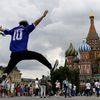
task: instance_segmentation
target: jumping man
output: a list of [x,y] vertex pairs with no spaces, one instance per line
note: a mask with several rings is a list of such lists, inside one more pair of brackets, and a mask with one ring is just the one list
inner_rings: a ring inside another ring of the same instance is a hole
[[27,48],[28,41],[29,37],[29,35],[35,28],[43,19],[47,14],[48,12],[48,10],[46,10],[41,17],[34,22],[30,25],[29,25],[27,21],[23,20],[24,21],[19,22],[19,26],[12,28],[14,29],[9,30],[3,29],[1,25],[0,30],[0,31],[4,33],[0,33],[4,36],[7,35],[11,35],[10,49],[11,53],[10,58],[8,65],[5,69],[3,73],[4,73],[0,79],[0,83],[4,80],[6,79],[7,75],[11,74],[10,73],[16,65],[16,64],[22,60],[36,60],[48,67],[51,70],[49,71],[53,71],[53,69],[51,65],[47,59],[41,54],[33,51],[29,51]]

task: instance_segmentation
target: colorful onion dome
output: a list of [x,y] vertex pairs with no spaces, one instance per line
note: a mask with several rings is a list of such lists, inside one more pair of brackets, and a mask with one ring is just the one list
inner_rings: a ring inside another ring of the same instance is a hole
[[79,47],[79,52],[87,52],[91,51],[91,47],[84,41],[83,42]]
[[76,56],[73,60],[74,63],[79,63],[79,58]]
[[71,42],[70,45],[68,49],[65,53],[66,58],[68,56],[77,56],[78,54],[78,53],[73,46]]

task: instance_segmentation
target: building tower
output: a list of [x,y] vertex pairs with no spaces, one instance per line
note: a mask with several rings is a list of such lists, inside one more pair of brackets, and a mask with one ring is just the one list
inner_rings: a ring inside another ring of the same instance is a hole
[[92,75],[91,61],[90,56],[91,47],[84,41],[83,42],[79,47],[80,56],[80,60],[79,65],[80,63],[80,69],[79,67],[80,71],[80,80],[85,82],[89,79],[91,79]]
[[99,62],[97,59],[98,59],[98,55],[100,54],[100,38],[97,33],[95,28],[94,21],[94,15],[93,14],[89,16],[90,20],[90,26],[89,31],[87,36],[86,41],[90,46],[91,48],[90,57],[91,61],[92,73],[94,78],[98,77],[99,74],[99,78],[100,77],[99,73],[100,74],[98,70],[100,70],[99,65],[100,67]]
[[[86,41],[91,47],[91,50],[94,51],[96,50],[97,52],[99,50],[100,52],[100,39],[96,31],[94,24],[94,16],[92,15],[90,15],[90,26],[89,31],[87,36]],[[96,57],[96,56],[95,55],[95,57]]]

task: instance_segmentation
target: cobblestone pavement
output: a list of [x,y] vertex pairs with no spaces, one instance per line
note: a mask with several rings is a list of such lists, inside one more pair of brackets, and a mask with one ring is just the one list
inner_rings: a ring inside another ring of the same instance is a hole
[[0,98],[0,100],[100,100],[100,97],[92,96],[93,97],[80,96],[68,98],[64,98],[63,96],[55,97],[55,96],[44,98],[37,98],[33,96],[31,97],[27,97],[21,96],[23,97],[14,97],[4,98]]

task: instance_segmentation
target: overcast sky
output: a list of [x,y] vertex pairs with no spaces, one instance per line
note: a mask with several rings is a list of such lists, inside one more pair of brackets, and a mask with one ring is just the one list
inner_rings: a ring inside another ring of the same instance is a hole
[[[5,28],[11,29],[19,24],[17,23],[21,20],[25,20],[29,21],[30,24],[40,17],[46,9],[50,12],[49,13],[30,35],[29,43],[28,44],[28,48],[29,50],[36,51],[43,54],[43,55],[51,62],[52,66],[57,58],[59,61],[59,66],[64,65],[65,53],[65,52],[68,48],[71,42],[77,51],[79,46],[82,42],[83,38],[86,38],[87,35],[89,30],[90,24],[89,14],[91,10],[94,12],[95,20],[94,20],[97,33],[100,37],[100,0],[0,0],[0,24]],[[37,61],[36,60],[32,61],[22,61],[16,65],[21,72],[23,77],[32,78],[37,78],[35,77],[41,78],[41,75],[48,75],[49,73],[49,69]],[[0,36],[0,65],[8,66],[7,65],[10,58],[9,43],[10,45],[10,36],[8,36],[4,37]]]

